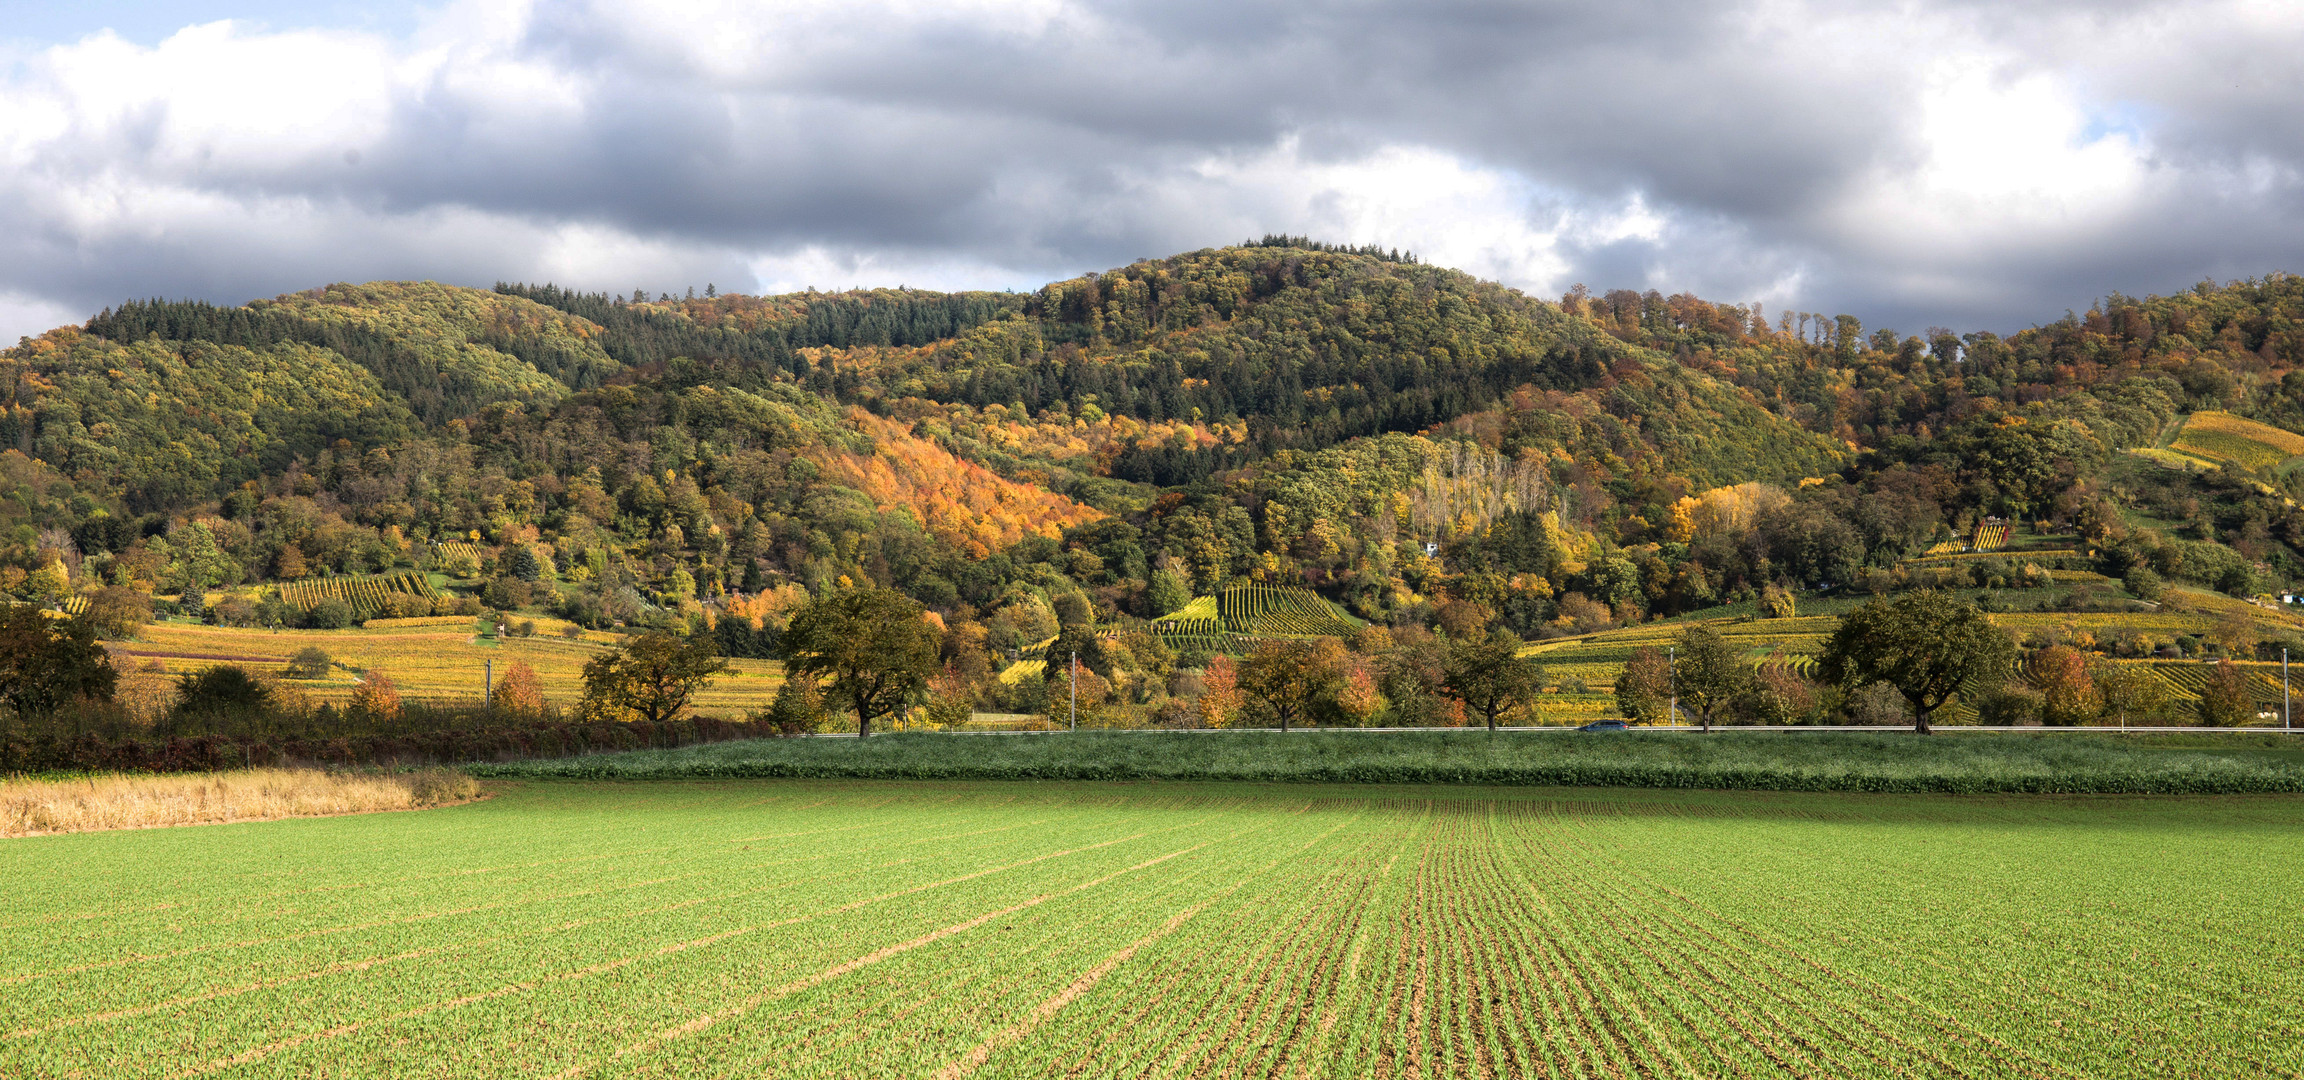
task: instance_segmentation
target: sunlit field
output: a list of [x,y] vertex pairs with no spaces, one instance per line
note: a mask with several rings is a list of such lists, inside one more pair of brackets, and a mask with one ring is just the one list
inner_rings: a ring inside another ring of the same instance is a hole
[[759,782],[513,785],[484,802],[414,813],[35,838],[0,842],[7,881],[0,1076],[387,1076],[2280,1076],[2304,1070],[2304,948],[2284,898],[2304,884],[2304,802],[2292,797],[2166,799],[1896,796],[1170,784],[1114,785]]

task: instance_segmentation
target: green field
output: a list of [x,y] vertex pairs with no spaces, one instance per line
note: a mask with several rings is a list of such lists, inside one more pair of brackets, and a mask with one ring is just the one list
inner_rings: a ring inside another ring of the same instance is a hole
[[2304,804],[2293,798],[2071,799],[1248,786],[728,782],[514,786],[491,801],[439,811],[7,840],[0,1075],[12,1076],[1654,1076],[2294,1076],[2304,1069],[2304,951],[2287,902],[2304,882]]

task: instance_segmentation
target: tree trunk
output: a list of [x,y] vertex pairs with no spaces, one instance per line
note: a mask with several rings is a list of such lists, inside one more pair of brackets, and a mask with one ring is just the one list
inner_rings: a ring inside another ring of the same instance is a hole
[[1915,706],[1915,733],[1922,735],[1932,735],[1932,729],[1929,718],[1932,711]]
[[854,701],[859,721],[859,738],[868,738],[870,734],[870,714],[867,701],[864,697],[858,696]]

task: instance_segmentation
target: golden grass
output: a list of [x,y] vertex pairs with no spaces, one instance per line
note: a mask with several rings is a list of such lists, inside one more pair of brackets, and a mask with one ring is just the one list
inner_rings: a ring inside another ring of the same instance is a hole
[[0,784],[0,838],[58,833],[203,824],[425,808],[469,800],[480,794],[477,782],[462,773],[437,768],[404,774],[353,775],[305,769],[258,769],[207,774],[113,776],[71,781],[17,781]]

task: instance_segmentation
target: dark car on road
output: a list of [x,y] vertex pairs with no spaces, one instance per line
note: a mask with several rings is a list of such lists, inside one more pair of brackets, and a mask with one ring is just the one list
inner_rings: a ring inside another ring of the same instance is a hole
[[1609,719],[1596,721],[1579,726],[1575,730],[1583,732],[1618,731],[1628,730],[1625,721]]

